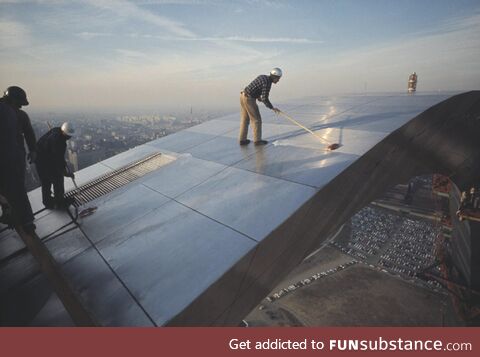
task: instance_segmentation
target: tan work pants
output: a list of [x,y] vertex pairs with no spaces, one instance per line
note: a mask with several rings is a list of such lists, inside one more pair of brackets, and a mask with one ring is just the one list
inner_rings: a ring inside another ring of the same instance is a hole
[[257,104],[256,99],[247,97],[243,92],[240,95],[241,117],[239,137],[239,141],[247,140],[248,128],[251,121],[253,132],[253,138],[254,142],[260,141],[262,137],[262,122],[260,112]]

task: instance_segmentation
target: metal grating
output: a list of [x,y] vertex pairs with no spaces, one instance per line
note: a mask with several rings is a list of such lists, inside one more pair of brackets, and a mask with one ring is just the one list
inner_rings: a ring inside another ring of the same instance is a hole
[[140,160],[138,160],[126,166],[103,175],[66,193],[64,197],[73,198],[74,200],[73,205],[76,207],[94,200],[111,192],[151,172],[156,170],[162,166],[165,165],[166,161],[162,159],[161,153],[154,153]]

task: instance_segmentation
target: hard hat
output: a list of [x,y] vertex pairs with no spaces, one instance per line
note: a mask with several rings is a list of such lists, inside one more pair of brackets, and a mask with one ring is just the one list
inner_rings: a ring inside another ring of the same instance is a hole
[[282,77],[282,70],[279,68],[273,68],[270,73],[270,75],[280,77]]
[[17,86],[11,86],[7,88],[7,89],[4,93],[4,97],[7,97],[13,99],[17,104],[22,105],[27,105],[29,104],[26,93],[23,89]]
[[70,136],[74,136],[75,132],[75,130],[72,124],[68,122],[64,122],[61,127],[62,132],[66,135]]

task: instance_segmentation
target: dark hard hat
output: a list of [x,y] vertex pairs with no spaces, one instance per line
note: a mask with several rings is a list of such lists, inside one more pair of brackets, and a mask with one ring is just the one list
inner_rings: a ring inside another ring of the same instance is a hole
[[29,104],[26,93],[23,89],[17,86],[11,86],[7,88],[8,89],[4,92],[4,96],[13,99],[17,104],[22,105],[27,105]]

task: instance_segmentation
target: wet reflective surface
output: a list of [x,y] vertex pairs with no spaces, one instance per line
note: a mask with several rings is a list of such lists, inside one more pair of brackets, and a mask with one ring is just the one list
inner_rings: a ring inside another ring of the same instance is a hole
[[178,132],[156,140],[150,142],[145,145],[152,148],[159,150],[168,150],[173,152],[182,153],[195,146],[213,139],[215,135],[206,134],[202,133],[198,133],[191,131],[185,130]]
[[[141,145],[117,155],[110,158],[101,162],[101,164],[113,169],[117,169],[122,167],[137,160],[139,160],[151,154],[158,152],[158,150],[150,146],[145,145]],[[167,156],[162,157],[166,163],[173,159]]]
[[184,156],[179,158],[174,162],[158,171],[156,174],[143,181],[144,185],[170,198],[174,198],[183,193],[202,183],[209,178],[215,175],[221,171],[227,168],[227,166],[210,161],[198,159],[191,156]]
[[66,262],[61,268],[64,274],[74,287],[83,303],[98,321],[105,326],[120,326],[124,325],[133,326],[150,326],[153,324],[142,309],[95,248],[91,247]]
[[[315,97],[294,100],[278,107],[327,141],[341,143],[341,148],[331,152],[325,150],[325,143],[283,118],[260,106],[263,119],[263,137],[270,141],[267,146],[238,146],[239,112],[213,120],[140,146],[76,173],[77,183],[81,184],[158,151],[164,154],[165,165],[153,172],[88,204],[99,208],[93,215],[78,220],[78,227],[68,225],[70,217],[63,212],[45,211],[37,216],[37,231],[40,237],[50,237],[46,245],[78,293],[83,303],[99,320],[101,325],[163,325],[173,321],[179,324],[213,324],[230,323],[232,317],[245,306],[249,306],[275,276],[274,264],[282,264],[279,260],[297,241],[294,228],[280,232],[279,227],[307,203],[318,191],[389,134],[430,106],[450,96],[446,95],[390,95]],[[23,248],[23,244],[12,232],[0,234],[0,258],[8,260],[0,268],[0,296],[6,296],[14,289],[38,274],[36,263],[28,254],[14,254]],[[45,318],[47,310],[58,317],[58,324],[70,323],[47,288],[33,322],[55,323]],[[43,208],[39,190],[34,190],[29,195],[34,211]],[[289,267],[289,259],[284,258],[285,272]],[[257,291],[256,297],[249,294],[253,286]],[[67,178],[66,187],[73,187]]]
[[25,247],[23,242],[19,236],[12,230],[6,230],[0,234],[0,263],[4,259],[8,258],[10,256],[21,249]]
[[135,220],[167,202],[169,198],[142,185],[136,185],[135,183],[128,185],[124,190],[123,188],[89,203],[86,207],[98,207],[96,212],[92,215],[78,221],[84,233],[94,242],[98,242],[107,235],[122,229],[130,224]]
[[239,231],[256,240],[261,240],[315,193],[315,189],[294,183],[234,168],[228,168],[199,186],[189,191],[177,198],[179,202],[198,211],[203,214]]
[[287,141],[280,141],[276,147],[258,153],[234,166],[238,168],[255,172],[260,174],[274,177],[314,187],[320,188],[344,169],[350,165],[359,156],[342,153],[337,151],[333,152],[329,152],[315,147],[315,143],[311,144],[312,148],[289,145]]
[[[121,231],[106,238],[99,244],[98,248],[114,270],[129,288],[156,323],[160,325],[172,318],[219,278],[227,270],[254,247],[254,241],[194,211],[175,202],[170,202],[138,220]],[[228,291],[218,297],[217,306],[228,304],[234,294]],[[240,288],[240,276],[235,287]]]

